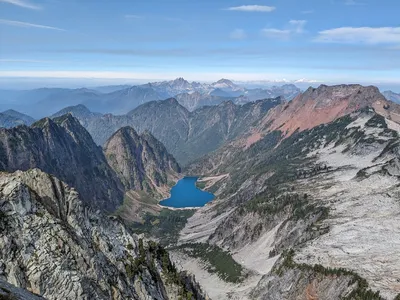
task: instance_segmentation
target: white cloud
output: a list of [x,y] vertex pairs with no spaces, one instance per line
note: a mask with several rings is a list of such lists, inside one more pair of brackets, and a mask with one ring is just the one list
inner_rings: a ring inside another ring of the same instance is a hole
[[253,5],[243,5],[241,6],[231,7],[226,10],[236,11],[253,12],[271,12],[275,10],[276,8],[272,6]]
[[400,43],[400,27],[375,27],[377,28],[369,27],[342,27],[321,31],[315,40],[315,41],[319,42],[342,43],[352,43],[375,44],[396,44]]
[[12,4],[20,7],[37,10],[43,9],[40,6],[32,4],[27,1],[23,0],[0,0],[0,2],[2,2]]
[[285,29],[270,28],[266,28],[261,30],[261,34],[265,37],[270,38],[284,39],[288,39],[294,35],[296,34],[300,34],[305,33],[304,28],[307,22],[306,20],[290,20],[288,24]]
[[230,38],[235,39],[242,39],[246,38],[246,32],[242,29],[237,29],[233,30],[230,34]]
[[12,20],[0,19],[0,24],[4,24],[6,25],[19,27],[30,28],[34,28],[47,29],[61,31],[67,31],[65,30],[60,28],[49,26],[42,25],[24,22],[16,21]]

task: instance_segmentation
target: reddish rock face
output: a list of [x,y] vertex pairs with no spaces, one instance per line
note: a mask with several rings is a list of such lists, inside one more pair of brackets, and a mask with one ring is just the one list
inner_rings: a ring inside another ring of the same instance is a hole
[[338,118],[364,107],[369,106],[374,108],[377,113],[396,122],[400,122],[400,106],[385,99],[376,87],[372,86],[365,87],[360,85],[343,85],[331,86],[321,85],[316,89],[311,87],[301,94],[296,97],[290,102],[286,102],[271,109],[258,126],[253,130],[251,134],[245,142],[246,148],[261,138],[262,134],[276,130],[282,131],[284,137],[288,137],[297,130],[301,131],[312,128],[321,124],[332,122]]

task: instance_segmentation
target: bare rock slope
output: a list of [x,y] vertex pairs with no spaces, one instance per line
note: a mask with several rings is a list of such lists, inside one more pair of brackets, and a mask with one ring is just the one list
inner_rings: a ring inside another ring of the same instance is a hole
[[[177,299],[181,296],[185,299],[206,299],[199,287],[191,277],[177,271],[169,259],[168,253],[154,242],[146,242],[129,232],[127,228],[115,218],[104,215],[85,206],[75,190],[56,178],[37,169],[24,172],[18,171],[14,173],[0,173],[0,277],[16,287],[24,289],[48,299]],[[21,299],[35,299],[39,297],[25,296]]]

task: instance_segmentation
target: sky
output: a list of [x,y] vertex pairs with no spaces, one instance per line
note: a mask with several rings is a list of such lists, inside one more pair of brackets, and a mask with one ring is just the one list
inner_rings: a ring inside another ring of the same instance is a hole
[[25,0],[0,0],[0,87],[23,87],[32,84],[47,86],[54,85],[122,84],[184,77],[189,80],[210,81],[226,78],[238,81],[281,81],[315,83],[357,83],[383,85],[400,91],[400,0],[277,0],[259,1],[237,0]]

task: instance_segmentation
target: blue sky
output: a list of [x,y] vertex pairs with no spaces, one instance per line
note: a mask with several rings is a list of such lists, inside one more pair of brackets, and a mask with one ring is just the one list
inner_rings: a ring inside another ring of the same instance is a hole
[[337,83],[357,82],[400,86],[400,4],[398,0],[286,0],[253,1],[243,0],[81,0],[0,0],[0,81],[2,85],[30,80],[42,84],[53,81],[89,84],[90,80],[105,83],[120,83],[174,78],[182,76],[190,80],[211,81],[223,77],[235,80],[278,80]]

